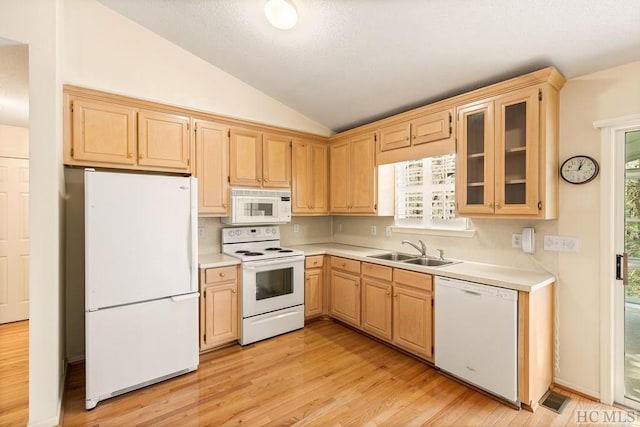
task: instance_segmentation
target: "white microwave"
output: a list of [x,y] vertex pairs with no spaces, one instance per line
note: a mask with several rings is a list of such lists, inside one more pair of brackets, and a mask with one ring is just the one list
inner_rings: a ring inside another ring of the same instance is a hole
[[285,223],[291,221],[291,191],[287,189],[272,190],[240,188],[232,188],[230,191],[230,216],[222,218],[222,222],[226,224],[240,225],[245,224],[262,224]]

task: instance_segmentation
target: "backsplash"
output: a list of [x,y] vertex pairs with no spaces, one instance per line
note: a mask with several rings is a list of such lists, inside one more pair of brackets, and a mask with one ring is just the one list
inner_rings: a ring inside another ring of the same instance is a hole
[[[315,243],[331,242],[331,217],[327,216],[319,216],[317,217],[293,217],[291,223],[280,225],[281,239],[281,245],[288,246]],[[199,254],[219,253],[221,249],[221,229],[232,226],[221,223],[220,218],[199,217],[198,223],[199,227],[203,229],[204,235],[199,238]],[[293,232],[297,224],[298,232]]]
[[[437,249],[444,249],[444,257],[492,264],[496,264],[531,270],[539,270],[543,267],[553,273],[558,272],[558,257],[556,252],[549,252],[542,249],[544,235],[558,235],[557,221],[475,219],[471,221],[471,228],[475,230],[474,237],[454,237],[393,231],[390,238],[385,236],[385,229],[394,223],[393,217],[365,217],[327,216],[311,217],[299,216],[293,217],[291,223],[280,225],[282,246],[287,246],[316,243],[332,242],[412,253],[416,250],[400,242],[405,239],[415,242],[422,240],[427,244],[428,254],[434,256],[438,254]],[[220,218],[199,217],[199,227],[203,229],[204,235],[199,238],[199,252],[203,254],[220,252],[221,244],[220,240],[221,229],[229,226],[220,222]],[[511,233],[520,233],[523,227],[534,226],[536,233],[536,249],[534,255],[527,255],[519,249],[511,246]],[[371,226],[376,226],[376,236],[371,234]],[[293,232],[297,225],[298,232]]]
[[[427,246],[429,255],[438,256],[437,249],[443,249],[445,258],[458,259],[535,270],[540,270],[542,266],[553,273],[558,272],[558,261],[557,252],[542,251],[543,235],[558,235],[557,221],[477,219],[471,220],[471,228],[475,230],[474,237],[456,237],[411,233],[392,232],[391,237],[385,237],[386,227],[394,225],[394,217],[347,217],[334,216],[333,221],[333,242],[368,247],[372,247],[410,253],[417,252],[413,247],[400,243],[405,239],[414,242],[421,239]],[[527,255],[520,249],[511,247],[511,233],[520,233],[523,227],[532,227],[536,230],[536,249],[534,255]],[[371,234],[372,225],[376,227],[376,236]]]

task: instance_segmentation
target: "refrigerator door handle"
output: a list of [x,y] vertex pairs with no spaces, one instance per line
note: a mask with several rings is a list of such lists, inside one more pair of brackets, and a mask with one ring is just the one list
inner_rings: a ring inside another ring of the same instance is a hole
[[200,296],[199,292],[195,292],[195,293],[186,294],[182,295],[172,296],[171,299],[174,302],[178,302],[187,300],[197,298]]

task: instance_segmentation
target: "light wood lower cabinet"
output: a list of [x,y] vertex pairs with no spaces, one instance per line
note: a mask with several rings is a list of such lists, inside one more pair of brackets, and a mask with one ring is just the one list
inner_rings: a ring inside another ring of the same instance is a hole
[[393,286],[393,343],[402,348],[428,360],[432,360],[433,352],[433,275],[398,269],[394,269]]
[[200,351],[209,350],[234,341],[238,339],[238,283],[237,266],[224,267],[207,269],[201,269],[200,280]]
[[305,260],[305,319],[313,318],[324,314],[324,285],[323,287],[324,277],[323,269],[324,261],[324,256],[321,255],[317,256],[308,256]]
[[360,323],[361,296],[360,289],[360,262],[348,259],[332,256],[330,259],[330,307],[329,312],[331,316],[350,324],[359,327]]
[[375,264],[362,263],[362,320],[361,325],[363,330],[385,340],[390,341],[392,338],[392,287],[391,283],[392,275],[392,268]]

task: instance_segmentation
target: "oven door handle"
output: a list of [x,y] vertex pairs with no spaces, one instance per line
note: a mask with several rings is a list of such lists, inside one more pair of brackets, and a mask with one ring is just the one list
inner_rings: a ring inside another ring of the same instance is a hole
[[281,265],[290,265],[290,264],[304,261],[304,255],[298,255],[300,256],[295,256],[277,259],[275,260],[261,261],[243,262],[241,267],[245,270],[255,270],[259,268],[265,267],[269,267]]

